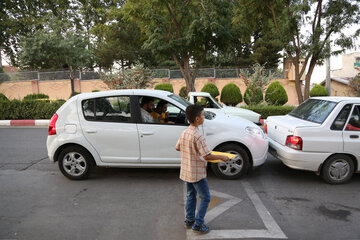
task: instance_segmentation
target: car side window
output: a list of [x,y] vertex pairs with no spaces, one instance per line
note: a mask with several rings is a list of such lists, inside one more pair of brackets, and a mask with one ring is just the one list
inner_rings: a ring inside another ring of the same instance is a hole
[[348,131],[360,131],[360,107],[359,105],[355,105],[354,108],[349,120],[348,124],[346,126],[345,130]]
[[85,120],[93,121],[116,122],[131,122],[130,101],[130,97],[126,96],[116,96],[114,97],[107,97],[85,100],[82,103],[82,107]]
[[141,118],[143,123],[150,124],[156,124],[177,125],[182,125],[186,124],[185,112],[176,106],[165,100],[158,98],[144,96],[139,98]]
[[348,104],[346,105],[345,105],[336,118],[333,123],[331,127],[331,130],[338,130],[342,131],[344,128],[346,122],[350,113],[352,106],[352,104]]

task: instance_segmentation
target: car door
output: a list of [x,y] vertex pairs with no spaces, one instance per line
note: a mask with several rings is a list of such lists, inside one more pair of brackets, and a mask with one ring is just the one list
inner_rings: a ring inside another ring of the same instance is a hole
[[359,149],[360,143],[360,105],[354,105],[346,126],[344,131],[343,132],[344,151],[347,152],[351,153],[357,156],[358,157],[360,157],[360,147]]
[[172,104],[168,103],[169,121],[173,123],[163,123],[157,122],[151,123],[147,123],[141,120],[138,125],[139,137],[140,141],[141,163],[150,164],[164,164],[173,165],[180,164],[181,160],[180,152],[176,151],[175,147],[178,140],[182,132],[182,131],[186,129],[188,125],[186,124],[184,111]]
[[104,97],[92,99],[86,99],[81,102],[82,113],[80,117],[80,123],[85,137],[96,150],[99,154],[102,162],[107,163],[136,163],[140,162],[140,158],[139,139],[137,130],[137,126],[134,120],[131,104],[132,96],[111,96],[107,97]]

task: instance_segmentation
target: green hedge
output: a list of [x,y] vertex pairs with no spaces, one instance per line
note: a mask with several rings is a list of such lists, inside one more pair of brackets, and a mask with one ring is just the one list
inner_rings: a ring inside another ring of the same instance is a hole
[[0,93],[0,101],[9,101],[9,99],[2,93]]
[[327,96],[329,95],[327,90],[322,86],[318,84],[316,84],[311,90],[309,94],[311,96],[309,97],[323,96]]
[[49,96],[45,94],[40,93],[38,94],[29,94],[24,97],[23,100],[29,100],[44,99],[49,99]]
[[227,83],[223,88],[221,92],[221,99],[220,97],[221,102],[222,102],[227,105],[235,106],[239,103],[242,102],[242,95],[240,89],[236,84],[232,83]]
[[187,96],[186,89],[187,91],[186,86],[184,86],[180,89],[179,93],[179,97],[180,96],[185,99],[187,98]]
[[279,81],[273,81],[268,87],[265,94],[265,101],[270,105],[283,105],[288,101],[288,97],[286,92],[282,85],[281,85]]
[[217,98],[215,97],[219,96],[219,91],[216,85],[212,83],[209,83],[205,84],[201,90],[201,92],[206,92],[210,93],[210,94],[213,98]]
[[174,86],[170,83],[159,83],[161,84],[157,84],[154,89],[157,90],[161,90],[168,91],[173,93],[174,92],[173,87]]
[[13,100],[11,101],[0,101],[0,120],[10,120],[31,119],[50,119],[57,110],[65,101],[25,101]]
[[269,116],[280,115],[285,115],[292,111],[295,107],[296,106],[281,106],[263,105],[257,105],[255,106],[243,106],[242,108],[248,109],[258,113],[261,114],[261,118],[264,119],[265,119]]

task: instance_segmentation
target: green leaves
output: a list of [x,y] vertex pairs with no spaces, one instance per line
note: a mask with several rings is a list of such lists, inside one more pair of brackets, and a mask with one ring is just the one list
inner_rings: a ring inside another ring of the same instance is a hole
[[152,87],[152,78],[150,69],[144,67],[143,64],[136,64],[133,69],[128,69],[122,72],[118,72],[111,74],[102,73],[100,74],[101,80],[103,80],[106,85],[111,89],[139,89],[143,88]]
[[21,49],[19,53],[19,64],[22,69],[64,69],[71,66],[74,69],[90,67],[93,65],[93,55],[89,47],[89,43],[83,33],[75,31],[71,29],[64,29],[64,25],[62,25],[59,19],[54,18],[50,20],[50,28],[37,31],[30,35],[21,38],[20,43]]

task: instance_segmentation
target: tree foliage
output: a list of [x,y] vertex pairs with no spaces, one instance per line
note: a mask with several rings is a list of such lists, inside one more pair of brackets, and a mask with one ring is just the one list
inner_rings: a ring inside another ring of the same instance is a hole
[[261,88],[255,85],[250,85],[245,91],[244,96],[244,100],[247,105],[252,106],[257,105],[263,102],[263,92]]
[[[272,20],[267,22],[267,26],[272,33],[277,35],[287,58],[295,65],[295,83],[299,104],[309,97],[310,79],[314,69],[315,65],[323,63],[324,59],[332,55],[340,54],[345,50],[354,46],[354,36],[347,35],[343,32],[349,26],[359,23],[360,19],[359,14],[359,10],[360,6],[357,1],[347,0],[313,1],[293,0],[295,1],[279,0],[258,1],[254,0],[240,0],[238,5],[238,11],[242,13],[238,15],[238,20],[244,24],[250,29],[257,29],[259,22],[264,23],[263,19],[270,16]],[[301,90],[300,77],[305,74],[305,83],[304,96]],[[339,47],[340,50],[331,52],[326,43]],[[333,39],[329,37],[335,34],[339,34],[339,38]],[[300,60],[304,58],[304,64],[300,69]]]
[[261,89],[262,92],[267,84],[268,85],[269,81],[275,78],[275,72],[271,72],[270,70],[266,70],[264,64],[263,66],[258,63],[257,63],[253,65],[251,69],[241,69],[239,75],[240,77],[244,82],[247,87],[257,88]]
[[[151,49],[154,54],[165,56],[171,56],[180,70],[185,80],[188,91],[195,91],[194,83],[199,68],[202,64],[208,52],[216,46],[220,48],[224,48],[230,37],[232,9],[230,0],[220,1],[214,0],[174,1],[166,0],[162,1],[138,0],[128,0],[124,8],[129,19],[134,20],[147,38],[143,46],[146,49]],[[189,70],[194,66],[194,71]]]
[[103,80],[106,85],[111,89],[139,89],[143,88],[152,87],[153,85],[151,82],[152,78],[150,69],[144,67],[143,64],[137,64],[131,69],[127,69],[123,71],[119,71],[115,73],[100,73],[101,80]]
[[23,69],[35,69],[39,70],[46,69],[69,69],[69,77],[71,81],[71,92],[74,93],[74,70],[93,66],[93,55],[91,50],[89,50],[89,43],[81,32],[75,31],[71,29],[71,23],[62,21],[59,19],[54,18],[49,20],[49,26],[45,29],[39,30],[30,35],[20,38],[20,43],[21,49],[19,53],[19,66]]
[[359,96],[360,98],[360,73],[359,73],[350,81],[350,85],[352,89],[356,92],[357,96]]

